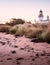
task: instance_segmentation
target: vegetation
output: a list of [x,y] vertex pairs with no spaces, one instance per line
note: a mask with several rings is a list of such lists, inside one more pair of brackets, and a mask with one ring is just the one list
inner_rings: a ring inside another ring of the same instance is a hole
[[10,30],[11,26],[3,24],[0,24],[0,32],[4,32],[9,33],[9,28]]
[[42,33],[39,38],[39,40],[50,43],[50,30],[47,29],[47,30]]
[[[0,25],[0,32],[4,32],[8,33],[13,34],[17,37],[18,36],[23,36],[23,35],[29,38],[34,38],[32,39],[36,38],[41,42],[49,42],[50,44],[50,23],[46,24],[42,24],[36,23],[37,24],[27,23],[29,22],[25,23],[26,22],[21,19],[12,19],[14,20],[9,22],[11,23],[1,24]],[[35,41],[36,41],[36,40],[35,39]]]
[[11,18],[9,24],[8,22],[5,24],[13,26],[18,24],[22,24],[26,22],[25,21],[21,19],[12,18],[12,20]]

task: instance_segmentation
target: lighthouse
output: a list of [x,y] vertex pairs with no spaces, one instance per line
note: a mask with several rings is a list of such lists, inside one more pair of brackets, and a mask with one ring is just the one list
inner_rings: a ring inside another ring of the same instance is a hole
[[49,21],[50,20],[48,15],[47,17],[47,21]]
[[38,15],[39,21],[43,21],[43,16],[44,18],[43,13],[43,11],[41,9],[39,12],[39,17]]

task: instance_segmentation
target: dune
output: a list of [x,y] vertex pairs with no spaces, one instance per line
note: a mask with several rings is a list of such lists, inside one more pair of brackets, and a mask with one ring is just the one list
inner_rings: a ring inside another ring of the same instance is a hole
[[50,65],[50,44],[46,43],[47,42],[42,43],[42,42],[39,43],[31,42],[31,39],[27,38],[24,36],[19,37],[15,38],[15,36],[10,34],[2,33],[0,33],[0,65]]

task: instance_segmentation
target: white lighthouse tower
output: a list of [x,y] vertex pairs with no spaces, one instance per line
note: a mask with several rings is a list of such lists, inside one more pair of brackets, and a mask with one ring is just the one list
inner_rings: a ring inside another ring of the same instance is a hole
[[44,15],[43,17],[43,11],[41,9],[39,12],[39,16],[38,17],[40,22],[44,21],[43,20]]

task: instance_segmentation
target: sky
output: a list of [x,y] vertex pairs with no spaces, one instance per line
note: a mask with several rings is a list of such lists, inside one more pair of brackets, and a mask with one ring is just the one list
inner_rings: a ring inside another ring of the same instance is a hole
[[44,17],[45,18],[46,18],[48,14],[50,17],[50,0],[0,0],[0,23],[3,22],[4,23],[10,19],[13,18],[19,18],[23,19],[27,21],[32,21],[32,23],[35,19],[38,20],[38,17],[40,9],[43,11]]

